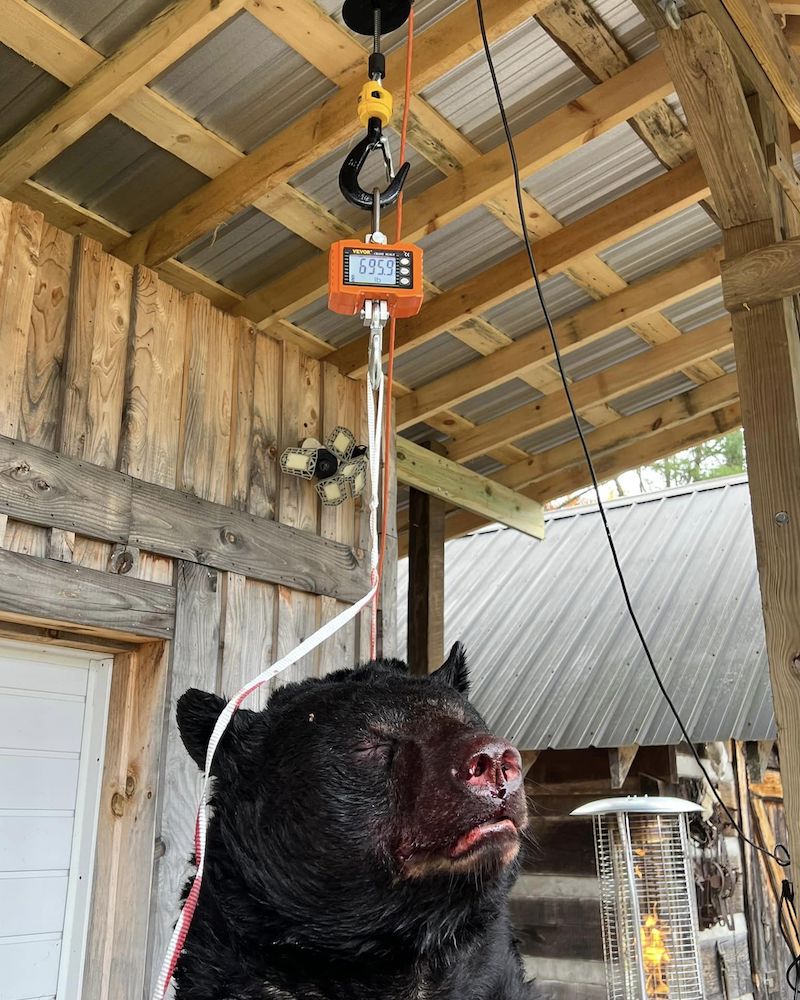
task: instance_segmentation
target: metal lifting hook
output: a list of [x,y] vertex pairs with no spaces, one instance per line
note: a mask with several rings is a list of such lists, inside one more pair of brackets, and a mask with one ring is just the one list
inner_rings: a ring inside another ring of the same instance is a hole
[[374,198],[373,191],[364,191],[359,182],[359,175],[369,155],[374,151],[381,149],[389,183],[388,187],[380,193],[379,205],[383,210],[395,204],[401,192],[411,166],[407,161],[394,173],[388,141],[382,132],[382,124],[380,118],[370,118],[367,129],[367,135],[355,145],[346,158],[339,172],[339,187],[346,200],[357,207],[369,211],[373,210]]

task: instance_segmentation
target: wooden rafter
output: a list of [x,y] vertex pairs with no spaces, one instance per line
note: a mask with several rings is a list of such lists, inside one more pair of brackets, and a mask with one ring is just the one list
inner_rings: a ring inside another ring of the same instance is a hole
[[[596,84],[609,79],[634,62],[587,0],[556,0],[537,15],[537,19],[549,34]],[[695,156],[694,146],[685,125],[666,101],[661,100],[631,117],[630,124],[661,162],[669,169]]]
[[800,126],[800,58],[790,48],[768,6],[761,0],[722,0],[727,11],[760,64],[789,114],[796,124]]
[[[597,455],[594,465],[602,482],[633,468],[653,462],[735,429],[741,426],[741,411],[737,402],[709,414],[693,418],[670,429],[660,430],[651,435],[604,455]],[[521,491],[525,495],[545,503],[591,485],[586,465],[578,464],[547,477]],[[455,511],[446,518],[446,536],[452,538],[473,531],[486,522],[478,516],[467,512]],[[399,553],[406,554],[405,537],[404,533],[400,538]]]
[[[719,279],[719,248],[711,248],[695,258],[653,275],[555,322],[555,331],[563,354],[625,326],[630,326],[639,318],[655,312],[715,284]],[[429,383],[397,401],[397,427],[402,429],[429,418],[432,414],[517,377],[527,369],[545,364],[553,359],[552,345],[546,328],[539,328],[485,359],[477,360]]]
[[[642,354],[583,379],[572,386],[572,398],[579,413],[584,412],[586,406],[610,400],[677,372],[687,364],[716,354],[730,347],[732,342],[730,320],[724,317],[696,329],[676,339],[651,348]],[[457,461],[468,461],[493,448],[555,424],[569,417],[570,412],[564,392],[554,392],[487,422],[464,434],[454,436],[448,444],[448,456]]]
[[[605,460],[621,449],[630,447],[658,433],[677,428],[683,424],[735,404],[739,398],[736,374],[732,373],[625,417],[589,432],[587,442],[594,461]],[[519,491],[545,481],[575,467],[585,468],[585,457],[580,442],[576,439],[532,455],[489,476],[490,480]],[[398,526],[402,531],[407,525],[401,514]],[[530,489],[527,495],[535,495],[535,489]],[[450,506],[448,513],[454,512],[457,508]]]
[[237,12],[241,6],[241,0],[179,0],[173,6],[157,16],[123,45],[113,56],[99,64],[48,109],[9,139],[0,149],[0,191],[6,193],[14,189],[83,135],[130,96],[164,70]]
[[[244,158],[134,235],[118,252],[128,262],[152,265],[164,261],[240,209],[288,179],[309,163],[335,148],[352,134],[355,105],[362,81],[354,80],[280,132],[267,140]],[[415,43],[415,88],[420,89],[474,52],[479,38],[474,13],[469,5],[462,5],[420,34]],[[526,0],[510,9],[505,0],[491,0],[486,5],[487,28],[491,37],[498,37],[542,7],[544,0]],[[402,81],[405,54],[402,48],[390,54],[387,60],[387,78]],[[400,111],[403,99],[397,94],[396,107]]]
[[543,511],[540,505],[507,488],[453,462],[431,450],[398,437],[396,448],[396,469],[399,482],[481,515],[490,520],[506,524],[534,537],[544,537]]
[[[591,432],[589,441],[592,454],[598,457],[696,417],[704,415],[734,403],[738,397],[738,387],[735,373],[723,375],[716,379],[629,416],[623,417]],[[586,463],[582,448],[577,440],[528,457],[515,465],[510,465],[495,474],[492,481],[518,489],[572,466]]]
[[[208,176],[214,177],[243,158],[244,153],[148,87],[142,87],[113,110],[115,117],[159,146]],[[36,9],[25,0],[0,0],[0,41],[69,86],[73,86],[103,62],[103,56]],[[351,235],[351,230],[343,222],[295,188],[285,184],[254,203],[257,208],[318,248],[327,248],[333,240]],[[14,192],[14,197],[24,197],[24,187]]]

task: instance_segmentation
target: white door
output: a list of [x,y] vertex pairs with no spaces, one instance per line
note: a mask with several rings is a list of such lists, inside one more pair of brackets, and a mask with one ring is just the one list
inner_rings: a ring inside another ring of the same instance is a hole
[[0,1000],[79,1000],[89,909],[112,660],[104,655],[0,640]]

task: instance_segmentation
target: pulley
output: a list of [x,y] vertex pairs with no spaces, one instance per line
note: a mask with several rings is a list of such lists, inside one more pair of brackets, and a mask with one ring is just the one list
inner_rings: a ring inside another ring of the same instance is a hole
[[374,34],[375,10],[380,13],[380,33],[387,33],[395,30],[405,24],[409,16],[412,0],[345,0],[342,12],[342,16],[345,23],[351,30],[357,33],[370,36]]

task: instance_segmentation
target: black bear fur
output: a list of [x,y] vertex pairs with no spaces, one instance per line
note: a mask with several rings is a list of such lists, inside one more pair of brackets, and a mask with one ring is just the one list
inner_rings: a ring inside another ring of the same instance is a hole
[[[443,667],[428,678],[411,677],[400,661],[379,661],[277,689],[262,712],[239,710],[221,741],[212,770],[214,781],[205,875],[194,920],[175,974],[177,1000],[528,1000],[535,995],[525,976],[509,923],[507,897],[517,873],[519,838],[527,820],[522,784],[502,803],[467,794],[457,773],[465,742],[493,738],[467,698],[468,674],[463,648],[457,643]],[[204,769],[208,739],[225,701],[212,694],[190,689],[178,701],[177,715],[181,736],[192,759]],[[492,820],[500,808],[511,831],[453,861],[451,845],[469,829]]]

